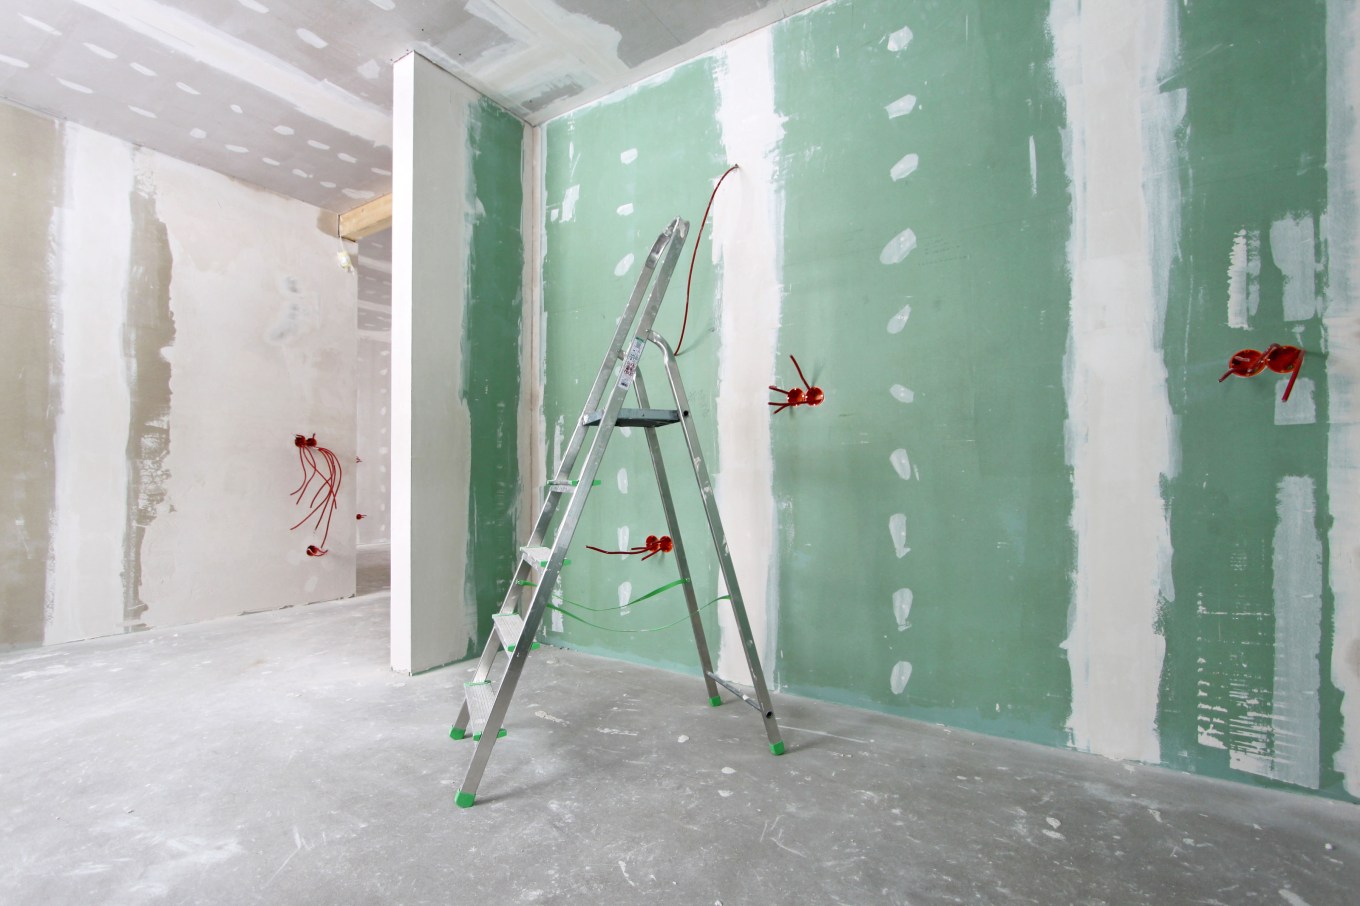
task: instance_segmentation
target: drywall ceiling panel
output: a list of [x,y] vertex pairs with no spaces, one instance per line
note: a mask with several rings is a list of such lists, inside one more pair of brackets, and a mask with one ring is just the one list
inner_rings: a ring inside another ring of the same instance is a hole
[[[0,96],[330,210],[342,210],[390,189],[390,103],[372,104],[328,87],[327,80],[166,6],[129,0],[8,0],[0,16],[13,22],[0,29]],[[115,16],[90,6],[107,7]]]
[[[780,5],[760,0],[718,0],[705,4],[701,15],[695,15],[688,5],[658,0],[640,0],[640,5],[647,9],[672,35],[677,46],[695,39],[707,32],[729,22],[739,21],[768,7]],[[608,0],[577,0],[592,5],[609,5]]]
[[675,47],[680,43],[657,15],[644,3],[619,3],[612,0],[562,0],[563,7],[571,12],[613,29],[620,35],[616,55],[626,66],[634,67]]
[[533,124],[616,90],[737,36],[813,5],[814,0],[693,0],[679,4],[651,0],[193,0],[5,0],[0,9],[0,97],[338,212],[390,190],[392,62],[411,51],[419,52],[516,115]]

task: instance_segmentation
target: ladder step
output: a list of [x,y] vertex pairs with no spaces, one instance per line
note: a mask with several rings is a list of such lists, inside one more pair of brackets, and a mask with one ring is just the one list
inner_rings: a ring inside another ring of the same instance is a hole
[[[549,481],[546,486],[547,493],[562,493],[569,492],[579,485],[579,480],[575,479],[569,480],[559,480]],[[591,482],[592,487],[601,486],[601,480],[596,479]]]
[[524,625],[522,617],[516,612],[500,613],[493,615],[493,623],[502,645],[507,652],[513,652],[520,639]]
[[[639,409],[621,408],[616,423],[620,427],[634,427],[653,428],[676,423],[680,421],[680,412],[675,409]],[[599,425],[603,416],[603,410],[595,410],[585,416],[583,424],[587,426]]]
[[[533,566],[541,570],[545,568],[552,555],[552,549],[548,547],[522,547],[520,550],[522,558]],[[563,559],[563,567],[571,563],[570,559]]]
[[468,725],[466,729],[469,735],[480,734],[485,727],[491,710],[496,698],[496,688],[492,682],[488,681],[464,683],[465,693],[469,714]]

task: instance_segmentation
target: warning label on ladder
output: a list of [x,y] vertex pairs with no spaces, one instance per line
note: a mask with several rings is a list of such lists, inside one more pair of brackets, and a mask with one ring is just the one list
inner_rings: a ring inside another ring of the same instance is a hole
[[633,343],[626,357],[618,384],[619,388],[628,389],[631,385],[636,374],[639,360],[642,353],[645,341],[641,338],[636,338]]

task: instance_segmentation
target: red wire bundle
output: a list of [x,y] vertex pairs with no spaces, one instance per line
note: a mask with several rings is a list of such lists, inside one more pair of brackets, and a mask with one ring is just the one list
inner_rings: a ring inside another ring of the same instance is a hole
[[786,395],[786,400],[782,402],[769,402],[770,406],[776,407],[774,415],[788,408],[801,405],[818,406],[825,400],[825,392],[819,387],[809,384],[794,356],[789,355],[806,389],[796,387],[786,390],[773,385],[768,386],[771,391],[782,393]]
[[[324,518],[325,527],[320,545],[309,545],[306,550],[307,556],[324,556],[329,552],[325,548],[333,515],[338,506],[338,496],[342,480],[342,470],[338,457],[330,450],[318,444],[314,434],[309,438],[297,433],[295,440],[302,472],[302,484],[289,495],[296,498],[295,505],[300,504],[314,480],[319,480],[308,504],[312,510],[289,530],[295,530],[310,520],[314,514],[317,518],[314,528],[320,529]],[[317,459],[318,453],[325,467],[324,475]]]

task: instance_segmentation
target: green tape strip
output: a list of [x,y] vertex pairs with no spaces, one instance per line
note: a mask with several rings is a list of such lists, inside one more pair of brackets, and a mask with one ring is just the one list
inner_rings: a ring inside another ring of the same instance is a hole
[[[621,610],[647,600],[688,582],[687,578],[680,578],[650,591],[623,604],[610,607],[596,608],[563,598],[564,602],[576,608],[594,613],[602,613]],[[674,622],[658,627],[635,629],[623,629],[605,626],[591,622],[568,609],[549,603],[546,607],[593,628],[611,632],[624,633],[634,633],[657,632],[671,628],[690,619],[689,613]],[[699,613],[723,600],[730,600],[730,596],[723,595],[698,608]],[[537,583],[522,579],[518,584],[522,586],[536,587]]]
[[[562,613],[566,616],[593,628],[611,632],[624,633],[634,633],[657,632],[665,630],[690,620],[690,615],[688,614],[673,622],[657,627],[634,629],[622,629],[600,625],[589,621],[577,615],[566,609],[547,603],[548,608]],[[723,600],[729,600],[731,596],[725,595],[714,599],[697,609],[701,612]]]
[[[620,610],[639,603],[685,583],[690,580],[684,578],[680,578],[646,593],[621,605],[602,608],[596,608],[563,598],[564,602],[576,608],[595,613],[601,613]],[[537,583],[525,580],[519,581],[519,585],[536,587]],[[560,609],[551,605],[547,605],[556,609]]]

